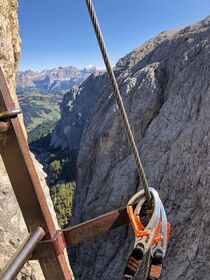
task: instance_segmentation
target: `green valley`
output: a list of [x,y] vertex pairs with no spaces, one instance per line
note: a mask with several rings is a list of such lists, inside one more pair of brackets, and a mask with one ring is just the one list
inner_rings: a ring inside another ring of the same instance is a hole
[[49,93],[37,92],[29,92],[19,93],[18,96],[21,108],[23,112],[24,120],[25,125],[27,129],[29,139],[29,143],[33,142],[45,136],[52,131],[60,117],[60,111],[59,107],[65,92],[62,91],[58,92]]
[[62,228],[68,225],[69,219],[71,215],[72,203],[73,195],[76,185],[71,175],[69,177],[69,154],[62,151],[55,151],[50,145],[50,135],[60,117],[60,105],[65,91],[60,91],[58,92],[49,93],[43,92],[29,92],[19,93],[18,96],[21,108],[23,112],[24,120],[28,135],[28,139],[30,148],[40,162],[44,167],[45,172],[48,174],[47,181],[59,224]]

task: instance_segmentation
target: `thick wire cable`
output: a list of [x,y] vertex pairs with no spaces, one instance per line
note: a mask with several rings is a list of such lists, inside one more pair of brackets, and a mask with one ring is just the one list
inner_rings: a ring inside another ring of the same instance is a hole
[[148,250],[144,259],[144,264],[143,271],[142,280],[147,280],[148,278],[149,271],[151,259],[151,250]]
[[139,154],[134,138],[128,119],[122,99],[116,79],[110,62],[103,37],[97,17],[91,0],[86,0],[86,2],[90,16],[95,32],[101,51],[103,58],[107,71],[112,87],[113,93],[115,97],[120,113],[125,129],[129,144],[131,148],[134,158],[139,176],[140,176],[144,190],[147,201],[148,204],[151,205],[151,195],[149,191],[149,187],[148,183],[143,167]]

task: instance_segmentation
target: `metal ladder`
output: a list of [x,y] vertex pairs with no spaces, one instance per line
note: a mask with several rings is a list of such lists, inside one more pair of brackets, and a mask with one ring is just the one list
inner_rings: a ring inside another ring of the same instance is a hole
[[129,223],[126,207],[106,214],[67,229],[56,230],[42,187],[35,168],[23,130],[17,115],[19,112],[16,108],[10,94],[1,67],[0,70],[0,152],[19,205],[25,221],[29,234],[27,238],[0,274],[0,280],[6,280],[15,279],[27,260],[38,260],[41,266],[45,279],[50,280],[67,280],[74,279],[71,269],[65,254],[65,249],[70,246],[84,242],[113,229],[125,224]]

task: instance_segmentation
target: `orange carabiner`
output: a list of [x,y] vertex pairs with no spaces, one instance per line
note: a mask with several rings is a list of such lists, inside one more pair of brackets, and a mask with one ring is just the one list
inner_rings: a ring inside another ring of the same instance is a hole
[[[135,215],[133,209],[134,208],[130,205],[128,206],[127,207],[127,211],[132,227],[134,231],[135,236],[138,237],[148,236],[150,235],[149,231],[146,231],[145,228],[141,222],[139,216]],[[155,244],[156,244],[162,241],[163,240],[163,236],[159,234],[162,226],[162,222],[160,220],[156,229],[154,238],[152,243]],[[167,223],[167,242],[169,242],[170,232],[170,223]]]
[[[153,240],[153,244],[156,244],[163,240],[163,236],[161,235],[159,235],[160,229],[161,231],[162,223],[160,220],[159,222],[155,232],[155,236]],[[170,223],[167,223],[167,243],[169,242],[170,232]]]
[[146,231],[145,228],[141,222],[138,216],[134,215],[133,207],[130,205],[128,206],[127,207],[127,212],[133,229],[136,237],[148,236],[150,235],[149,231]]
[[160,229],[161,231],[162,223],[160,220],[156,229],[154,238],[152,243],[155,244],[156,244],[163,240],[163,236],[161,235],[159,235]]

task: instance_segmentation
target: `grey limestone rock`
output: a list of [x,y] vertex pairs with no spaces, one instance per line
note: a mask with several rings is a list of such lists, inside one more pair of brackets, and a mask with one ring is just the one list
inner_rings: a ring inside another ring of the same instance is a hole
[[[162,280],[187,280],[209,279],[210,263],[210,237],[209,233],[210,219],[210,82],[210,16],[202,21],[180,30],[163,32],[129,54],[119,61],[115,69],[120,88],[131,125],[145,169],[149,184],[157,189],[165,205],[167,214],[172,226],[171,242],[164,265]],[[78,179],[71,224],[76,224],[125,205],[130,197],[137,191],[139,180],[115,102],[110,88],[108,84],[102,92],[86,123],[78,158]],[[116,280],[123,279],[123,272],[127,258],[132,248],[133,235],[129,227],[125,226],[71,250],[69,253],[76,280]],[[82,85],[82,90],[88,89],[91,93],[95,90],[93,80],[88,80]],[[98,85],[100,79],[102,86],[105,75],[100,77],[95,77]],[[64,143],[69,143],[67,137]]]
[[82,136],[86,122],[90,115],[95,105],[97,100],[104,88],[106,84],[107,79],[102,72],[97,71],[90,76],[83,84],[79,86],[75,86],[64,96],[63,101],[60,108],[61,112],[61,118],[57,124],[52,134],[51,139],[51,144],[54,148],[59,147],[70,150],[72,153],[74,150],[77,155],[78,153]]

